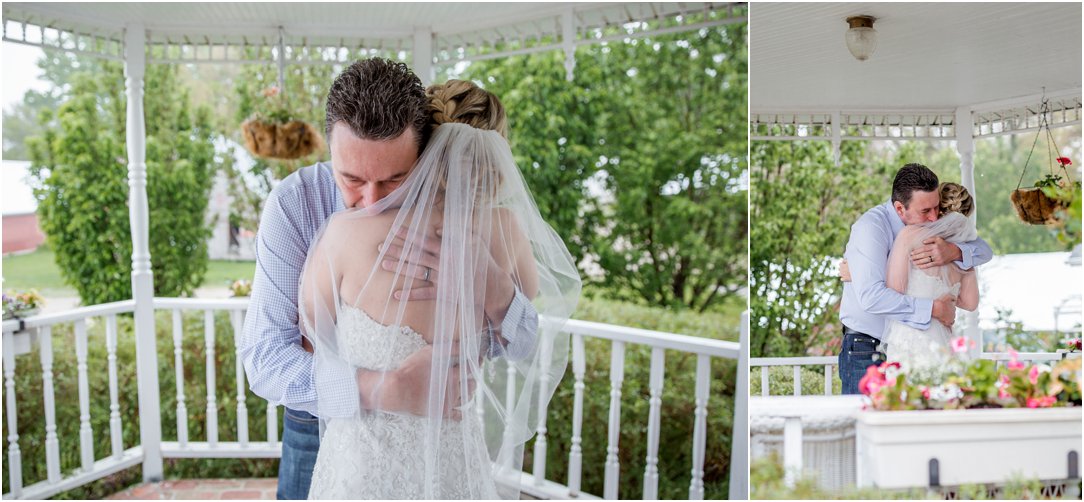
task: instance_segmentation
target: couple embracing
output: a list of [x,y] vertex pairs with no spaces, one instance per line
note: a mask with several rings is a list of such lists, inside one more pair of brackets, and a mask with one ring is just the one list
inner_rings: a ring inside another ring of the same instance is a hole
[[907,164],[898,171],[893,182],[891,200],[867,211],[852,227],[841,270],[844,284],[840,315],[843,331],[839,368],[844,394],[858,394],[860,380],[869,366],[888,360],[898,362],[917,379],[933,378],[952,352],[950,345],[957,308],[973,311],[977,308],[979,296],[975,268],[992,259],[992,249],[978,235],[969,217],[974,208],[972,196],[963,186],[953,183],[940,183],[934,172],[920,164]]
[[332,160],[298,170],[278,184],[266,201],[257,240],[257,269],[240,348],[252,391],[285,410],[278,498],[475,499],[519,496],[498,483],[501,475],[519,472],[523,444],[534,434],[540,417],[564,371],[569,343],[561,328],[578,302],[581,281],[565,244],[543,220],[515,163],[507,139],[507,117],[497,97],[469,82],[454,80],[426,88],[404,64],[378,58],[353,63],[334,80],[327,98],[326,132]]

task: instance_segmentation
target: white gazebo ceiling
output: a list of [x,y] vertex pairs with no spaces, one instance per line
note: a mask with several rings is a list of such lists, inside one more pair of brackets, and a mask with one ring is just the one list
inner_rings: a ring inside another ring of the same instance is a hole
[[[775,111],[876,110],[945,110],[1032,95],[1070,90],[1079,98],[1082,66],[1081,3],[754,3],[750,8],[750,102],[753,113]],[[870,59],[862,63],[851,56],[844,42],[847,16],[868,15],[876,16],[877,48]]]
[[[594,30],[623,26],[638,22],[657,22],[653,29],[668,28],[687,21],[691,14],[706,14],[699,24],[718,24],[745,20],[745,4],[725,2],[665,3],[469,3],[195,3],[3,3],[4,40],[25,43],[21,23],[112,41],[122,41],[124,27],[137,24],[145,27],[148,46],[163,45],[276,46],[281,28],[285,46],[376,49],[395,52],[411,50],[419,32],[432,35],[435,61],[461,59],[472,48],[511,44],[523,49],[534,41],[545,45],[562,38],[562,16],[571,14],[577,43],[590,43]],[[33,29],[30,36],[39,37]]]

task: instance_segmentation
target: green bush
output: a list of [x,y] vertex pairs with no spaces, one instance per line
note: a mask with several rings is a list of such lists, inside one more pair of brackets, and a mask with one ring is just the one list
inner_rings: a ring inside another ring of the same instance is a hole
[[[669,351],[667,357],[659,452],[659,498],[687,498],[690,479],[696,357]],[[645,460],[650,349],[631,345],[627,346],[621,416],[620,459],[621,464],[620,495],[624,498],[640,497]],[[737,340],[739,304],[730,305],[727,313],[695,314],[585,298],[575,316],[581,319],[730,340]],[[587,339],[583,435],[583,491],[602,494],[609,399],[609,342]],[[725,498],[728,487],[735,365],[733,361],[714,360],[712,366],[712,383],[709,396],[704,482],[706,498]],[[44,407],[40,355],[36,347],[30,354],[16,358],[15,387],[18,398],[18,430],[24,478],[27,485],[46,478]],[[80,466],[77,362],[72,324],[61,324],[52,329],[57,428],[63,473],[70,473]],[[182,351],[189,441],[206,440],[206,357],[203,312],[185,312],[183,316]],[[88,320],[88,369],[91,420],[96,458],[104,458],[111,452],[109,428],[110,398],[104,320]],[[215,314],[216,392],[220,441],[236,441],[236,355],[228,314]],[[131,316],[118,316],[118,391],[125,449],[139,443],[135,349]],[[278,459],[226,459],[167,459],[164,474],[169,478],[276,477]],[[565,484],[572,418],[572,375],[569,369],[551,404],[548,419],[547,478]],[[177,404],[171,312],[156,312],[162,440],[177,441]],[[53,498],[101,498],[142,480],[138,465],[59,495]],[[266,441],[266,402],[249,391],[244,396],[249,418],[249,439],[253,442]],[[533,441],[526,446],[525,469],[530,470]],[[4,476],[3,491],[9,491],[8,478]],[[3,460],[7,464],[8,450],[3,447]],[[6,420],[2,434],[9,435]],[[279,409],[280,438],[282,413]]]
[[[131,299],[132,242],[129,215],[128,162],[125,149],[126,105],[122,65],[103,62],[97,71],[87,70],[75,74],[65,101],[54,114],[46,111],[41,117],[42,134],[26,141],[32,160],[31,173],[41,183],[35,193],[41,225],[65,282],[75,288],[85,305]],[[181,89],[174,65],[151,65],[147,70],[145,85],[146,125],[146,163],[149,216],[149,241],[156,296],[178,296],[191,293],[201,281],[207,267],[206,243],[211,231],[204,219],[216,165],[209,111],[205,110],[189,111],[187,93]]]
[[[794,395],[794,385],[793,370],[791,366],[775,366],[769,368],[769,396],[789,396]],[[824,379],[823,366],[806,366],[801,368],[801,382],[802,390],[801,395],[824,395]],[[750,376],[750,396],[760,396],[762,391],[761,378],[761,371],[759,367],[751,369]],[[841,395],[841,384],[837,369],[832,367],[832,395]]]

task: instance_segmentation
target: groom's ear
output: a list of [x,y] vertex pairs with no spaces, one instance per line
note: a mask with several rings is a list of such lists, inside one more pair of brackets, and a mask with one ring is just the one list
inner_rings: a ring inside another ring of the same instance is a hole
[[895,209],[898,215],[902,217],[906,208],[905,207],[903,203],[899,201],[893,201],[893,206]]

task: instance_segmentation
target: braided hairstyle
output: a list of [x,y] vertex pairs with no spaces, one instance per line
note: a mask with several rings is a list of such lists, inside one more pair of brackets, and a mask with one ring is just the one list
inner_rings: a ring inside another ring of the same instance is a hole
[[946,182],[941,184],[939,188],[940,202],[939,210],[942,214],[950,212],[958,212],[966,216],[970,216],[974,208],[974,204],[972,196],[966,188],[958,183]]
[[503,105],[495,95],[477,86],[473,82],[453,79],[441,84],[433,84],[425,91],[429,100],[430,126],[434,128],[444,123],[463,123],[479,129],[496,131],[507,140],[508,134],[507,119]]

